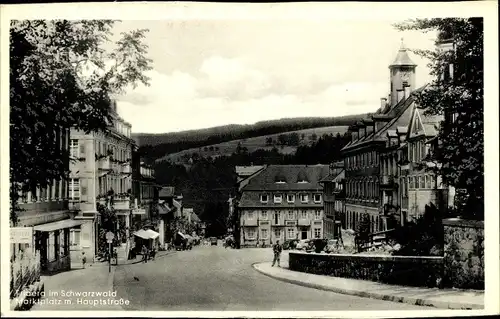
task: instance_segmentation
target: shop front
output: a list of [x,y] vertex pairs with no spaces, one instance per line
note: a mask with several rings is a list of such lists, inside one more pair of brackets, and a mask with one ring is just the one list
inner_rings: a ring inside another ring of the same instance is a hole
[[69,219],[45,224],[33,226],[35,241],[35,250],[40,252],[40,261],[41,273],[51,273],[70,270],[71,268],[70,243],[70,229],[77,227],[83,224],[83,221]]
[[146,229],[142,229],[140,230],[135,232],[134,235],[136,253],[139,253],[143,246],[151,250],[153,249],[158,251],[158,247],[159,241],[158,241],[160,234],[150,229],[144,230]]

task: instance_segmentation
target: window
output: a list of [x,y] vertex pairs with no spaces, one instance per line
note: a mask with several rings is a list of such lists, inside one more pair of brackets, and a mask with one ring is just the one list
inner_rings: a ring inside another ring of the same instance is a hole
[[288,211],[288,219],[290,220],[294,219],[294,215],[293,211],[289,210],[291,211]]
[[281,231],[280,229],[276,229],[274,230],[275,236],[275,237],[280,238],[281,236]]
[[314,231],[314,237],[317,239],[321,238],[321,229],[319,228],[315,228]]
[[426,175],[425,178],[426,183],[426,187],[427,189],[431,189],[432,187],[431,188],[431,183],[430,176]]
[[315,194],[314,197],[314,202],[318,203],[321,202],[321,194]]
[[69,186],[69,198],[73,200],[79,200],[80,198],[80,183],[79,179],[70,179]]
[[293,228],[288,228],[288,238],[290,239],[295,238],[295,229]]
[[247,232],[247,238],[250,239],[255,239],[255,229],[248,229]]
[[434,188],[435,186],[435,177],[436,176],[432,175],[430,177],[431,188]]
[[248,219],[253,219],[254,217],[254,212],[253,211],[249,211],[247,217],[248,215]]
[[425,187],[425,181],[424,176],[419,176],[419,185],[421,189],[424,189]]
[[262,240],[263,239],[268,239],[268,229],[261,229]]
[[304,203],[308,202],[308,195],[306,194],[301,194],[301,202]]
[[316,220],[321,219],[321,210],[316,210],[315,213],[315,218]]
[[263,203],[267,203],[268,201],[268,195],[261,195],[260,197],[260,201]]
[[307,219],[307,211],[306,210],[302,210],[301,213],[301,218],[303,219]]
[[287,195],[287,202],[290,203],[294,203],[295,201],[295,195],[291,194]]
[[262,219],[267,219],[268,218],[268,214],[267,211],[262,211],[261,213]]
[[70,142],[70,157],[73,158],[79,158],[79,147],[78,140],[76,139],[71,139]]
[[280,194],[276,195],[275,193],[274,198],[274,203],[281,203],[282,201],[282,195]]
[[275,224],[279,224],[279,219],[280,215],[279,211],[275,211],[274,214],[274,222]]

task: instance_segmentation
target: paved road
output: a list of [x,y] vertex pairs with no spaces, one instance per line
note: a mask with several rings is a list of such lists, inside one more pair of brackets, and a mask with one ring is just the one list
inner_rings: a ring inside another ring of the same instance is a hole
[[114,285],[118,298],[127,298],[131,305],[123,307],[125,310],[174,311],[223,311],[271,311],[275,310],[288,311],[379,310],[423,310],[431,308],[351,296],[313,289],[279,281],[259,273],[251,267],[252,263],[265,261],[272,257],[270,249],[243,249],[239,250],[225,249],[219,246],[201,246],[189,251],[177,252],[147,263],[117,266]]

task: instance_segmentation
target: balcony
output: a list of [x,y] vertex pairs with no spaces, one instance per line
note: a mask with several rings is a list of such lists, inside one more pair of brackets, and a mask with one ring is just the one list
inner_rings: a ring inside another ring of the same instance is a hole
[[71,211],[79,211],[80,209],[80,200],[69,200],[68,203],[68,209]]
[[124,163],[123,165],[122,163],[121,172],[123,174],[130,174],[132,173],[131,164],[129,163]]
[[380,185],[380,189],[391,190],[397,188],[397,184],[395,182],[394,176],[388,175],[383,175],[381,178]]
[[112,169],[111,161],[109,156],[102,158],[98,160],[98,169],[100,170],[107,171]]
[[114,208],[117,210],[127,210],[131,209],[130,203],[131,205],[131,199],[129,195],[124,195],[122,196],[115,196],[114,201]]
[[256,219],[244,219],[243,222],[243,226],[258,226],[258,220]]
[[298,226],[310,226],[311,222],[309,219],[299,219],[298,222]]
[[[130,195],[115,195],[113,201],[113,206],[115,210],[129,210],[132,208],[131,205],[131,199]],[[97,199],[98,203],[104,206],[105,206],[107,201],[107,197],[101,197]]]

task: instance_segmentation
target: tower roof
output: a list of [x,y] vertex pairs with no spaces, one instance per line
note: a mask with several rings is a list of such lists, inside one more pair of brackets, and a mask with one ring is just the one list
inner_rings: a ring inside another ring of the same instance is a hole
[[389,67],[402,66],[416,66],[416,65],[410,58],[407,51],[408,51],[406,47],[404,46],[403,39],[402,39],[401,43],[401,47],[399,50],[395,60]]

